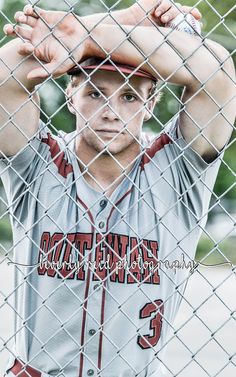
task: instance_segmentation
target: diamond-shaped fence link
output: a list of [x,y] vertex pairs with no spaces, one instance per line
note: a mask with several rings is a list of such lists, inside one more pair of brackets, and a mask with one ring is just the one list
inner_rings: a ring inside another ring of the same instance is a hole
[[234,61],[235,55],[235,5],[233,1],[221,4],[212,0],[187,1],[181,4],[168,0],[117,1],[75,2],[65,0],[60,2],[30,1],[0,2],[1,24],[6,35],[2,34],[0,53],[0,175],[2,183],[0,189],[0,369],[3,376],[113,377],[234,376],[236,366],[234,338],[235,326],[235,215],[236,211],[234,127],[236,100]]

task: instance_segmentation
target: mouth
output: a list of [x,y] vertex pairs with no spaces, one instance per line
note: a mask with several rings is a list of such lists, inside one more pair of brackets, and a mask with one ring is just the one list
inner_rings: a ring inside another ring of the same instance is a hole
[[119,134],[123,134],[125,133],[120,131],[122,130],[118,130],[104,129],[97,129],[99,130],[95,130],[95,132],[100,133],[108,134],[113,135]]

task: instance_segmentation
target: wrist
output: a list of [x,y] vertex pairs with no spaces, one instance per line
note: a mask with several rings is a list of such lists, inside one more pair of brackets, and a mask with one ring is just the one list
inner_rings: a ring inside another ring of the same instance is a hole
[[160,24],[157,20],[153,20],[152,14],[155,8],[156,2],[156,0],[154,1],[149,1],[148,6],[147,5],[145,1],[140,0],[136,2],[130,7],[130,11],[134,20],[134,25],[143,26],[153,26],[153,24]]
[[72,59],[77,62],[81,61],[87,58],[91,54],[93,53],[94,47],[94,43],[91,38],[90,32],[94,26],[86,20],[86,17],[82,17],[72,15],[69,21],[71,25],[68,25],[68,31],[67,35],[70,41],[68,46],[72,56]]
[[82,20],[84,27],[86,30],[87,37],[85,41],[84,48],[84,59],[88,58],[93,56],[102,58],[106,57],[106,55],[107,51],[105,51],[104,46],[104,34],[106,37],[108,30],[108,28],[113,26],[107,25],[99,24],[95,26],[91,22],[86,20]]
[[[136,1],[132,6],[131,5],[129,9],[133,20],[133,25],[137,25],[143,19],[144,19],[146,13],[145,9],[140,6]],[[146,20],[142,21],[145,22],[145,21]]]
[[137,25],[138,23],[141,19],[141,15],[142,11],[137,3],[135,2],[134,4],[127,8],[123,10],[123,16],[124,20],[123,24],[130,25]]

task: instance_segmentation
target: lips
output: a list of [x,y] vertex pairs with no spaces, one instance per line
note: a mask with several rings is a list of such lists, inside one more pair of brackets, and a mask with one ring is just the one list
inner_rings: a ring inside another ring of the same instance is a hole
[[117,130],[106,129],[102,129],[100,130],[96,130],[96,132],[105,132],[114,133],[118,133],[121,131]]
[[125,132],[121,132],[121,130],[106,129],[97,129],[99,130],[95,130],[95,132],[107,133],[112,134],[118,134],[118,133],[122,134]]

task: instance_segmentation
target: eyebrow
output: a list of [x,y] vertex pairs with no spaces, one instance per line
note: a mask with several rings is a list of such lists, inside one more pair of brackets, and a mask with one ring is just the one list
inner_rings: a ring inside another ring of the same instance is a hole
[[142,91],[144,90],[140,89],[138,90],[137,88],[133,87],[131,86],[133,85],[127,86],[129,85],[125,85],[122,89],[123,90],[131,91],[135,93],[136,92],[140,94],[140,95],[145,93]]
[[106,89],[106,88],[103,87],[95,84],[94,82],[93,85],[89,82],[88,82],[83,86],[86,88],[91,88],[96,90],[97,89],[101,90],[102,91]]

